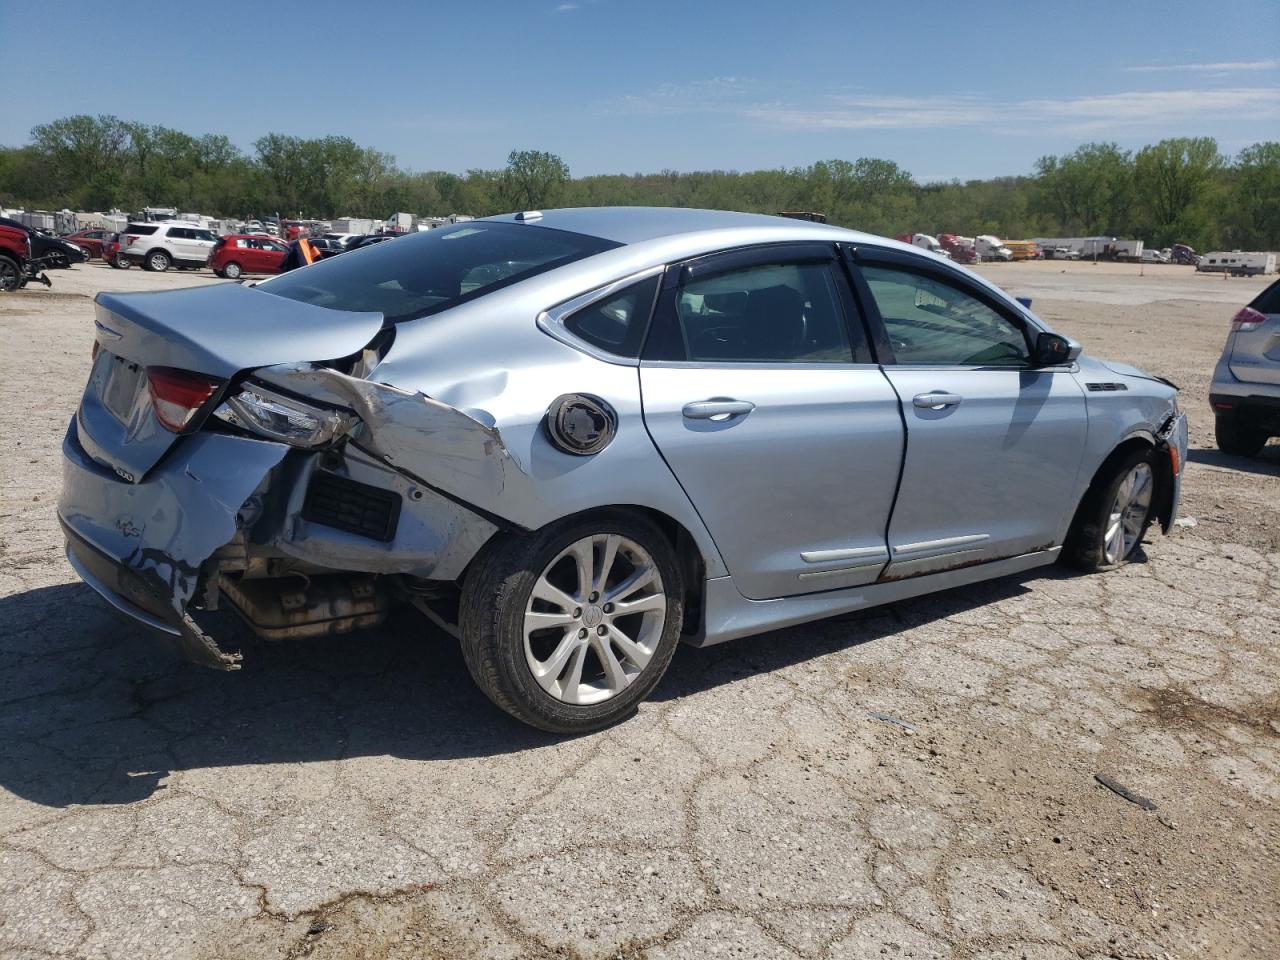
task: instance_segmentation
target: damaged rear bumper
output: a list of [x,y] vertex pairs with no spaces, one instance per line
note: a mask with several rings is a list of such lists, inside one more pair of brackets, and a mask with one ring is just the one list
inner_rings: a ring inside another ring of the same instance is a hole
[[[261,637],[275,639],[344,632],[377,622],[385,613],[389,591],[377,579],[384,575],[453,582],[497,527],[458,502],[438,494],[353,447],[315,452],[230,433],[200,432],[185,437],[138,483],[126,481],[93,459],[79,441],[77,421],[72,420],[64,441],[64,483],[58,510],[66,538],[67,557],[74,570],[109,603],[191,661],[220,670],[238,669],[240,654],[223,651],[193,618],[225,596]],[[385,513],[390,523],[376,531],[369,529],[370,504],[352,496],[353,490],[395,506]],[[269,607],[275,619],[257,616]]]
[[232,540],[241,526],[241,508],[288,452],[284,445],[225,435],[199,434],[187,438],[183,449],[156,467],[143,483],[128,483],[91,459],[81,445],[73,419],[63,443],[63,489],[57,512],[67,538],[67,559],[82,578],[116,608],[161,637],[189,660],[218,669],[237,669],[240,655],[222,651],[194,622],[186,610],[199,589],[202,565],[217,549]]

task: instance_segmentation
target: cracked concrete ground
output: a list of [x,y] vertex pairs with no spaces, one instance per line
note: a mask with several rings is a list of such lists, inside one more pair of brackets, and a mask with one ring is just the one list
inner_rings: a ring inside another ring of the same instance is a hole
[[[0,957],[181,958],[870,958],[1277,957],[1280,940],[1280,443],[1252,462],[1214,452],[1206,388],[1231,315],[1263,282],[1209,279],[1182,269],[1009,264],[985,270],[1097,355],[1130,361],[1181,383],[1194,425],[1183,512],[1197,523],[1150,541],[1144,560],[1108,576],[1080,577],[1055,568],[705,650],[681,649],[651,702],[619,727],[578,740],[547,737],[505,718],[473,688],[455,645],[408,614],[376,632],[329,641],[270,646],[245,637],[246,669],[217,675],[166,660],[76,580],[63,559],[55,514],[60,438],[88,371],[92,291],[179,285],[195,275],[120,274],[92,264],[55,275],[56,286],[0,298],[0,421],[6,449],[0,472]],[[1157,805],[1147,812],[1097,783],[1101,771]]]

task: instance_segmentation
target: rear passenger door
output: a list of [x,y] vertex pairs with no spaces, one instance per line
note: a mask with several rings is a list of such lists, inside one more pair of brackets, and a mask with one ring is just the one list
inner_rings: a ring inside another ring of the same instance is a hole
[[712,256],[667,269],[640,367],[645,422],[656,445],[695,506],[719,548],[738,590],[749,599],[766,599],[874,582],[888,560],[885,530],[902,459],[903,429],[896,394],[872,357],[862,321],[842,277],[832,244],[773,245]]
[[1074,494],[1085,443],[1087,424],[1084,396],[1070,365],[1037,368],[1031,361],[1031,330],[1026,321],[992,294],[959,273],[914,256],[858,248],[854,279],[871,315],[884,369],[901,399],[907,435],[901,482],[887,536],[893,560],[884,576],[899,578],[1039,551],[1053,545],[1075,509]]

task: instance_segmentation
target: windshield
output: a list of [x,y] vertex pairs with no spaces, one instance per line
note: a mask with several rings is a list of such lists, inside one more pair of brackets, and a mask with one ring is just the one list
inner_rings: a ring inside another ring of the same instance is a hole
[[621,245],[609,240],[541,227],[501,222],[473,222],[391,239],[265,281],[256,288],[280,296],[323,307],[354,312],[380,312],[390,321],[400,321],[437,313],[502,287]]

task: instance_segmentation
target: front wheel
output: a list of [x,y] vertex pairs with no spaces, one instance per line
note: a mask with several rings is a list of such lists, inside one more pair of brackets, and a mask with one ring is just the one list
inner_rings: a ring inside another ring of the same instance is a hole
[[1153,452],[1149,448],[1134,450],[1113,465],[1107,478],[1099,482],[1089,491],[1079,509],[1064,551],[1066,561],[1086,572],[1097,572],[1116,568],[1128,562],[1139,547],[1151,522],[1156,479],[1153,467]]
[[1253,457],[1259,454],[1268,440],[1268,434],[1243,422],[1238,414],[1219,414],[1215,419],[1215,436],[1217,445],[1222,452],[1232,456]]
[[528,536],[503,536],[486,546],[465,579],[460,610],[462,649],[469,671],[484,693],[498,706],[523,722],[554,733],[579,734],[601,729],[629,715],[661,679],[678,643],[683,614],[683,584],[672,546],[661,530],[642,518],[612,514],[595,520],[566,522]]

